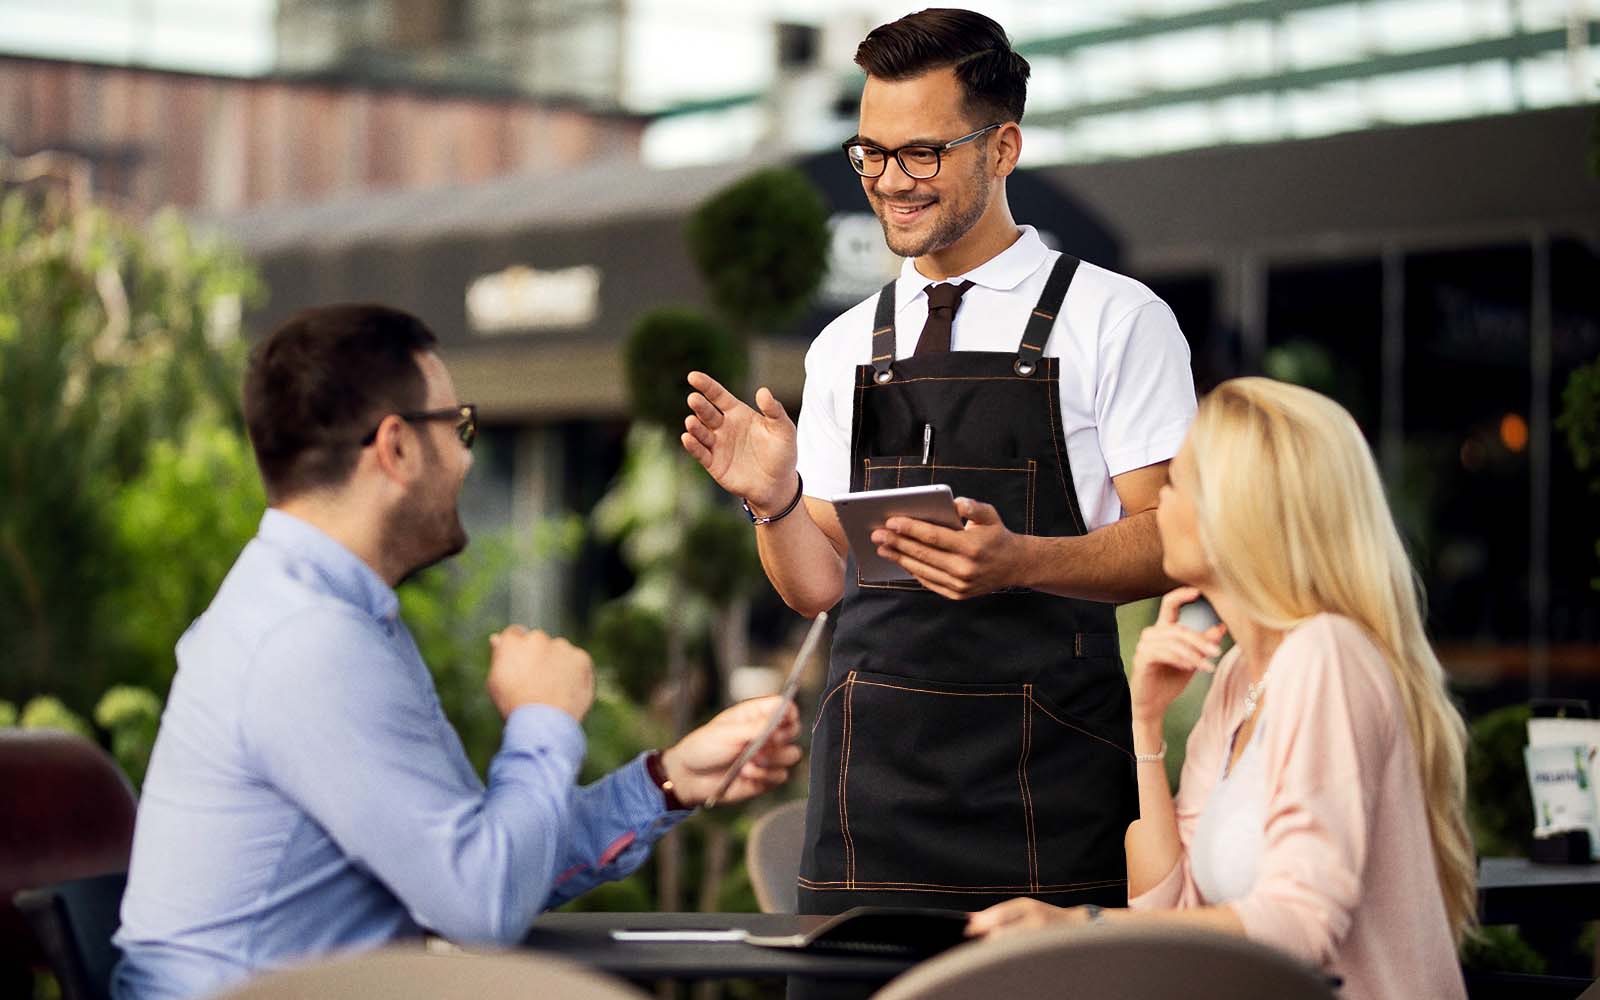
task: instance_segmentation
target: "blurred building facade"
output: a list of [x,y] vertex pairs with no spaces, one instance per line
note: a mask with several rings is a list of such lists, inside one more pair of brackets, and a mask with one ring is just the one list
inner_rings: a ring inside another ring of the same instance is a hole
[[637,157],[644,120],[634,116],[595,112],[583,106],[539,101],[516,92],[490,93],[438,87],[401,86],[333,76],[243,78],[0,56],[0,150],[20,158],[44,151],[71,158],[88,171],[95,196],[141,213],[168,204],[205,215],[233,213],[264,204],[303,204],[366,191],[400,191],[474,184],[512,172],[569,167],[592,160]]

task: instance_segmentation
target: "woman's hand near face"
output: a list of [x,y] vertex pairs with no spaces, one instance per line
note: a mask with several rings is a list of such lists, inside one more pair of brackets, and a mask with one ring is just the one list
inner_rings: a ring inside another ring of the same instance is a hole
[[1181,606],[1199,597],[1201,592],[1196,587],[1180,587],[1169,592],[1162,598],[1156,623],[1142,631],[1136,648],[1130,679],[1134,723],[1154,724],[1163,720],[1168,708],[1187,686],[1196,671],[1210,672],[1213,668],[1211,659],[1220,653],[1219,643],[1227,628],[1220,623],[1202,632],[1196,632],[1178,623],[1178,613]]

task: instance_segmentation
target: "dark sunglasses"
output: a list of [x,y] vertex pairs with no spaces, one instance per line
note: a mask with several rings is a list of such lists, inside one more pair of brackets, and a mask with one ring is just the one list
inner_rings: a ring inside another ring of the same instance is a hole
[[[452,407],[435,410],[406,412],[393,414],[403,420],[410,422],[449,420],[455,421],[455,431],[463,446],[470,449],[477,435],[476,404],[466,403]],[[377,425],[361,439],[360,446],[367,447],[375,441],[381,424]]]

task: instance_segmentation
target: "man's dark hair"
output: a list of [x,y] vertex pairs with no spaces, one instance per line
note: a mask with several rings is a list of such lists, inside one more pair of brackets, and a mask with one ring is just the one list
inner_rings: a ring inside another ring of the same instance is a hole
[[422,409],[427,387],[415,356],[436,346],[436,337],[417,317],[379,305],[352,304],[314,308],[297,313],[253,350],[244,384],[243,407],[247,428],[269,500],[274,502],[314,489],[340,485],[348,479],[361,449],[360,440],[387,414]]
[[966,10],[934,8],[914,13],[872,30],[857,48],[855,61],[868,75],[886,80],[901,80],[951,66],[964,91],[964,111],[978,127],[998,121],[1022,121],[1031,66],[1013,50],[1002,26],[986,16]]

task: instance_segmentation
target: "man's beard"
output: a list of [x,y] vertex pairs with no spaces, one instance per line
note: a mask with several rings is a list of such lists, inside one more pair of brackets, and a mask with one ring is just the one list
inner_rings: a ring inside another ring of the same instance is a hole
[[890,205],[895,204],[893,200],[879,196],[873,196],[872,205],[883,229],[886,243],[891,251],[901,257],[920,257],[948,247],[963,237],[976,225],[988,208],[989,188],[983,181],[981,161],[971,180],[974,195],[970,204],[961,212],[951,208],[949,202],[940,198],[934,211],[944,210],[928,234],[920,238],[898,234],[891,226],[889,219]]
[[389,530],[385,533],[404,554],[408,568],[402,576],[401,583],[408,581],[429,568],[462,552],[468,543],[468,536],[461,522],[458,511],[453,504],[449,509],[426,513],[402,508],[391,513]]

